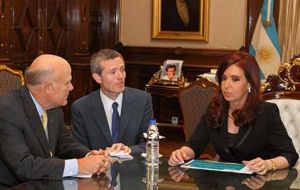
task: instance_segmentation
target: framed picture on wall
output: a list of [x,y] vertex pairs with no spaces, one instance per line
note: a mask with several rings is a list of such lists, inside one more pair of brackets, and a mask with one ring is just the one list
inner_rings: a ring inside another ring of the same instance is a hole
[[208,24],[209,10],[209,0],[153,0],[153,5],[152,28],[152,39],[169,39],[192,40],[197,40],[208,41],[208,32],[209,28]]

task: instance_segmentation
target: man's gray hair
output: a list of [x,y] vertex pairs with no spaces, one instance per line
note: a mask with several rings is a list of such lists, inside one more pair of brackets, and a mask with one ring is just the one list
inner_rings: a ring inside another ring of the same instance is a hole
[[91,73],[95,73],[100,74],[102,73],[103,69],[101,66],[101,63],[108,60],[112,60],[118,57],[122,59],[124,62],[123,56],[118,52],[112,49],[102,49],[100,50],[94,54],[93,54],[91,59],[90,64]]
[[24,75],[25,77],[26,84],[35,86],[36,85],[42,84],[45,80],[51,80],[53,75],[53,71],[50,69],[37,69],[33,70],[28,67],[25,71]]

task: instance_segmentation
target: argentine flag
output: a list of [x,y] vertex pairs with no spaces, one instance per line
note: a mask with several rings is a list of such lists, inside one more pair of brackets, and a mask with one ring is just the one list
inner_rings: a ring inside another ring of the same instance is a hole
[[278,38],[273,14],[273,10],[274,0],[264,0],[261,10],[254,32],[250,48],[250,54],[255,57],[260,67],[260,78],[265,80],[267,76],[271,74],[277,74],[277,70],[281,62],[281,50]]

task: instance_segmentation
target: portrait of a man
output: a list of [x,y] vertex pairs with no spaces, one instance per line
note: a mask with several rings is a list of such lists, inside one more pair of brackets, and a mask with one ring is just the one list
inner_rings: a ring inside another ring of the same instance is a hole
[[178,77],[176,74],[176,65],[172,64],[171,64],[167,65],[167,66],[165,70],[165,75],[163,77],[164,80],[175,81],[177,81]]
[[161,0],[161,30],[164,31],[180,31],[195,32],[199,31],[200,23],[200,0]]
[[180,76],[181,72],[182,60],[167,60],[166,62],[165,60],[162,70],[161,78],[162,80],[173,81],[178,81],[178,77]]
[[209,4],[209,0],[153,0],[153,16],[152,20],[153,24],[152,29],[152,39],[170,39],[191,40],[195,40],[208,41],[209,25],[208,27]]

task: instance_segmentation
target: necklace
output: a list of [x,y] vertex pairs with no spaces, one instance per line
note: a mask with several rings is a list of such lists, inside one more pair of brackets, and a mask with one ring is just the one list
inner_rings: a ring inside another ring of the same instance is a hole
[[228,114],[229,118],[233,118],[233,116],[232,111],[229,111]]

